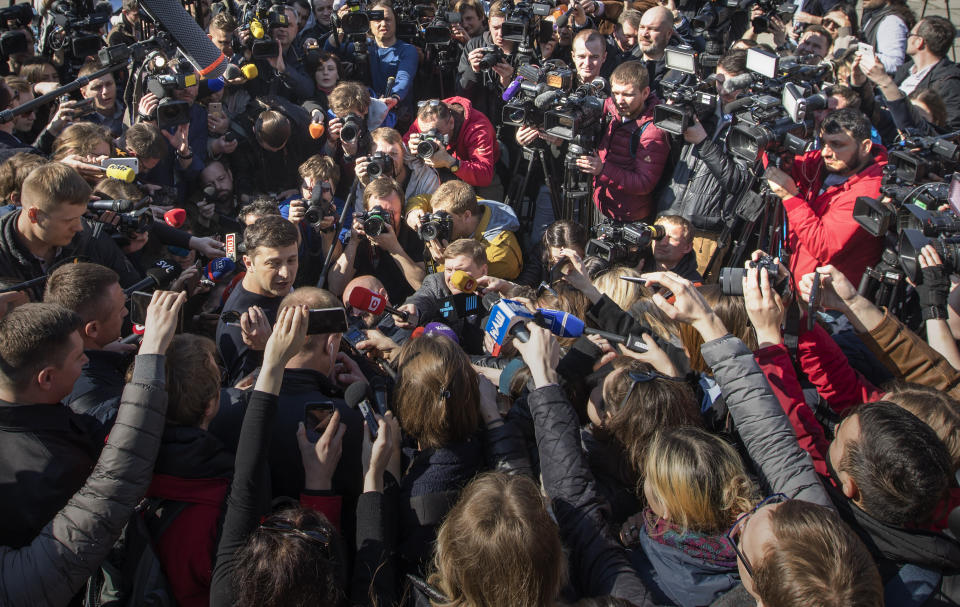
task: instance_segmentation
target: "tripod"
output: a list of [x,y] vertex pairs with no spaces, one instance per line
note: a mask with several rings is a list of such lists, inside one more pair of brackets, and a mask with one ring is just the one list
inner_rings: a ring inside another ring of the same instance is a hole
[[[559,198],[556,183],[550,171],[542,148],[523,146],[520,154],[514,163],[512,169],[513,175],[507,189],[504,202],[515,210],[521,225],[521,232],[528,232],[532,225],[536,208],[536,198],[531,200],[525,196],[528,185],[536,163],[540,166],[544,176],[544,182],[548,189],[555,219],[566,217],[562,213],[563,207]],[[521,173],[524,161],[525,166]]]

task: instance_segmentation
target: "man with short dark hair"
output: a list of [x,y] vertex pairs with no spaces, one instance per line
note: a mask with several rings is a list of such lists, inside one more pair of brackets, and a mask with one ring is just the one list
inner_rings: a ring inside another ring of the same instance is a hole
[[[125,106],[117,94],[119,90],[113,73],[109,73],[91,80],[80,89],[82,96],[86,99],[93,99],[93,107],[95,111],[83,119],[105,126],[115,138],[121,136],[126,128],[123,119]],[[89,59],[81,68],[78,73],[79,77],[88,76],[101,69],[100,63],[93,59]]]
[[688,220],[676,215],[660,215],[654,224],[664,227],[665,233],[664,238],[652,241],[651,247],[654,264],[653,271],[671,271],[682,277],[695,283],[702,282],[702,277],[697,269],[697,258],[693,251],[693,226]]
[[859,110],[845,108],[830,113],[820,126],[822,148],[795,158],[792,167],[793,177],[776,167],[767,167],[766,178],[773,193],[782,199],[788,225],[787,246],[791,253],[789,269],[795,280],[821,266],[832,264],[857,285],[865,268],[878,260],[881,249],[881,240],[868,234],[853,217],[853,207],[858,196],[878,197],[884,165],[888,162],[886,148],[871,142],[871,124]]
[[944,17],[932,16],[923,18],[911,31],[907,40],[906,53],[909,59],[903,63],[897,71],[893,79],[905,96],[919,90],[932,89],[939,94],[945,105],[947,113],[947,131],[960,130],[960,66],[946,58],[947,54],[953,45],[956,31],[954,25]]
[[97,263],[64,264],[52,273],[46,283],[44,302],[60,305],[76,314],[81,320],[79,330],[87,360],[80,377],[64,401],[74,412],[92,416],[105,425],[111,425],[119,404],[119,399],[125,382],[124,376],[135,347],[118,343],[124,322],[128,314],[125,295],[116,272]]
[[[244,235],[245,252],[243,259],[246,270],[243,280],[236,286],[224,305],[217,329],[216,343],[226,368],[227,382],[232,384],[255,369],[262,360],[262,352],[271,333],[271,328],[282,298],[289,293],[296,278],[299,260],[297,227],[278,214],[261,217],[246,228]],[[231,318],[231,313],[239,313],[240,319]]]

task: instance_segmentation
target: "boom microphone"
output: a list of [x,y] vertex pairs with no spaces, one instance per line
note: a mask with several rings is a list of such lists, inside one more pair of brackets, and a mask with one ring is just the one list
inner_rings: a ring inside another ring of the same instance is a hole
[[140,0],[139,4],[155,22],[160,24],[169,34],[199,74],[206,79],[218,78],[223,75],[227,64],[227,59],[208,37],[193,18],[188,14],[181,3],[176,0]]
[[349,304],[354,308],[377,315],[381,314],[385,311],[391,314],[398,316],[405,321],[409,318],[409,313],[405,312],[388,305],[385,298],[363,287],[355,287],[351,292],[349,298]]
[[129,297],[133,292],[153,288],[159,289],[167,287],[181,274],[182,270],[180,266],[171,264],[163,260],[159,260],[154,267],[149,268],[146,272],[147,277],[124,289],[124,294]]

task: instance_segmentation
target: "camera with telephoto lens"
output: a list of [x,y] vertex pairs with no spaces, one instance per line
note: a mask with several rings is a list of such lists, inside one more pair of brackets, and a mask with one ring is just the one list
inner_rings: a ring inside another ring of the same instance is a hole
[[597,257],[609,264],[617,264],[636,257],[639,252],[649,247],[652,241],[662,239],[665,235],[665,229],[659,225],[652,225],[640,222],[627,223],[619,222],[609,219],[605,219],[593,227],[594,237],[588,241],[585,253],[587,257]]
[[384,10],[373,11],[365,10],[365,4],[360,0],[348,0],[345,5],[349,7],[349,12],[342,16],[335,12],[332,17],[334,27],[339,28],[345,36],[357,36],[361,35],[365,36],[370,27],[370,21],[379,21],[384,19]]
[[350,112],[343,119],[340,134],[340,139],[347,143],[352,144],[357,144],[362,133],[366,131],[365,121],[360,115]]
[[437,211],[437,212],[425,214],[422,218],[418,232],[421,239],[426,242],[436,240],[436,241],[451,240],[453,227],[452,215],[444,211]]
[[434,46],[448,44],[452,39],[452,25],[461,23],[461,16],[459,12],[455,11],[438,10],[433,18],[430,22],[423,30],[423,40],[425,44]]
[[387,153],[378,151],[373,153],[368,157],[367,174],[372,180],[380,177],[392,177],[396,174],[393,158]]
[[[744,296],[742,281],[747,275],[747,268],[724,267],[720,269],[719,277],[722,293],[729,296]],[[749,261],[750,268],[766,269],[774,290],[782,297],[786,297],[790,289],[789,279],[778,277],[778,264],[773,257],[764,253],[757,262]]]
[[422,159],[426,159],[430,158],[446,147],[448,140],[448,136],[441,134],[435,127],[421,134],[420,140],[416,147],[416,155]]
[[385,210],[379,205],[374,207],[370,210],[357,215],[357,219],[362,223],[365,234],[369,236],[375,237],[383,234],[386,230],[387,225],[392,225],[392,216],[390,212]]
[[792,21],[797,7],[793,1],[779,2],[776,0],[756,0],[755,5],[764,13],[751,19],[751,24],[752,28],[755,33],[766,33],[770,32],[770,18],[774,16],[778,17],[783,23],[788,24]]

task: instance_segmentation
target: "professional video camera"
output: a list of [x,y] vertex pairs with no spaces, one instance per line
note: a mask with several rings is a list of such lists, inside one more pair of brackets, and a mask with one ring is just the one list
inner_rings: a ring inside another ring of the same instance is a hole
[[420,227],[418,231],[420,238],[426,242],[435,240],[440,241],[447,240],[451,240],[453,225],[453,220],[449,213],[442,211],[425,214],[421,219]]
[[[747,269],[740,267],[722,267],[719,274],[719,282],[724,295],[741,297],[744,295],[742,282],[747,274]],[[778,265],[772,256],[764,253],[757,262],[752,261],[748,262],[751,268],[766,269],[774,289],[782,298],[786,297],[790,290],[790,280],[786,277],[778,277]]]
[[366,212],[360,213],[356,216],[363,226],[365,234],[372,237],[378,236],[385,232],[387,225],[392,225],[392,216],[390,212],[385,210],[379,205]]
[[34,15],[32,6],[29,2],[25,2],[0,9],[0,27],[6,28],[10,27],[19,28],[24,28],[29,27],[32,23]]
[[788,24],[792,21],[797,8],[796,3],[789,0],[783,2],[776,0],[757,0],[753,3],[764,13],[752,18],[751,25],[754,32],[758,34],[770,32],[770,18],[774,16],[778,17],[783,23]]
[[790,56],[783,56],[758,48],[747,49],[747,57],[746,66],[749,71],[759,74],[772,81],[765,84],[767,91],[773,93],[779,93],[785,83],[793,82],[809,85],[827,80],[836,81],[835,72],[837,65],[834,61],[823,61],[820,57],[812,55]]
[[597,95],[603,90],[604,82],[598,78],[598,82],[582,85],[570,94],[558,99],[553,109],[544,112],[544,131],[548,134],[568,141],[572,141],[580,137],[598,130],[602,122],[604,100]]
[[531,2],[527,0],[516,1],[512,0],[506,0],[503,4],[503,8],[505,20],[502,27],[502,35],[504,40],[513,41],[519,43],[530,43],[535,36],[541,41],[548,41],[552,36],[552,25],[541,18],[549,15],[554,6],[553,0]]
[[247,42],[247,47],[254,59],[264,59],[277,57],[278,51],[278,42],[271,35],[272,30],[277,27],[284,27],[288,25],[288,20],[285,10],[285,5],[282,0],[258,0],[254,2],[249,2],[243,5],[239,12],[240,16],[240,30],[249,31],[250,35]]
[[903,212],[909,213],[915,209],[927,210],[936,209],[949,202],[953,202],[960,209],[960,173],[954,173],[954,177],[950,184],[943,182],[931,182],[918,185],[903,182],[898,176],[898,167],[893,164],[888,164],[884,167],[880,190],[881,198],[860,197],[856,199],[853,211],[853,217],[869,234],[876,236],[884,236],[891,228],[916,227]]
[[361,36],[365,37],[369,29],[370,21],[378,21],[384,18],[384,10],[370,11],[365,9],[365,3],[361,0],[347,0],[346,4],[349,8],[349,12],[345,15],[341,17],[335,12],[332,17],[334,27],[339,28],[347,38]]
[[542,126],[544,121],[544,111],[551,107],[571,89],[573,81],[573,72],[560,60],[549,60],[541,67],[534,65],[520,65],[517,71],[517,76],[504,93],[503,97],[507,102],[502,111],[502,123],[512,126]]
[[585,252],[586,256],[595,256],[610,264],[618,264],[635,258],[639,252],[648,247],[653,240],[661,240],[665,235],[665,229],[659,225],[650,225],[642,222],[626,223],[619,222],[609,219],[605,219],[591,228],[595,237],[589,240]]
[[807,151],[810,142],[790,131],[812,129],[812,119],[804,122],[795,122],[786,112],[780,100],[769,95],[756,95],[751,98],[748,109],[737,114],[738,122],[730,129],[727,139],[727,147],[733,155],[748,162],[755,162],[763,152],[776,149],[781,146],[788,152],[799,155]]
[[112,237],[122,242],[131,240],[138,234],[146,233],[152,225],[153,219],[150,207],[135,210],[135,202],[128,200],[99,200],[88,203],[86,216],[90,219],[103,224],[113,230]]
[[956,137],[957,133],[953,133],[942,136],[928,137],[910,136],[899,144],[898,148],[889,152],[888,163],[896,168],[896,176],[899,182],[906,185],[916,185],[928,180],[928,175],[932,173],[939,176],[943,176],[952,172],[957,169],[960,162],[960,148],[955,141],[950,141],[950,137]]
[[375,179],[379,177],[393,177],[396,173],[393,158],[387,153],[378,151],[370,155],[368,159],[367,173],[371,179]]
[[439,46],[449,44],[452,40],[451,25],[461,23],[461,13],[451,10],[446,10],[446,3],[441,3],[429,23],[424,27],[422,36],[425,44],[429,46]]
[[[51,4],[45,14],[40,28],[39,49],[41,53],[59,59],[71,76],[76,73],[86,57],[96,54],[103,45],[103,40],[99,34],[101,28],[108,23],[112,10],[109,3],[98,3],[94,5],[93,0],[57,0]],[[26,9],[18,9],[17,18],[26,18]]]
[[160,100],[156,111],[156,118],[158,122],[158,127],[163,130],[190,122],[190,104],[185,101],[174,99],[174,93],[179,90],[183,90],[198,84],[196,75],[189,63],[183,62],[174,67],[167,61],[166,57],[158,52],[153,52],[144,64],[147,74],[144,83],[147,90],[152,93]]
[[711,61],[716,67],[716,58],[711,56],[706,64],[703,57],[697,54],[692,47],[687,46],[676,48],[667,48],[665,52],[665,62],[667,68],[694,75],[699,80],[692,84],[681,81],[661,81],[668,105],[658,105],[654,107],[654,125],[667,132],[681,136],[693,121],[694,116],[703,119],[716,111],[718,100],[713,76],[702,81],[698,78]]

